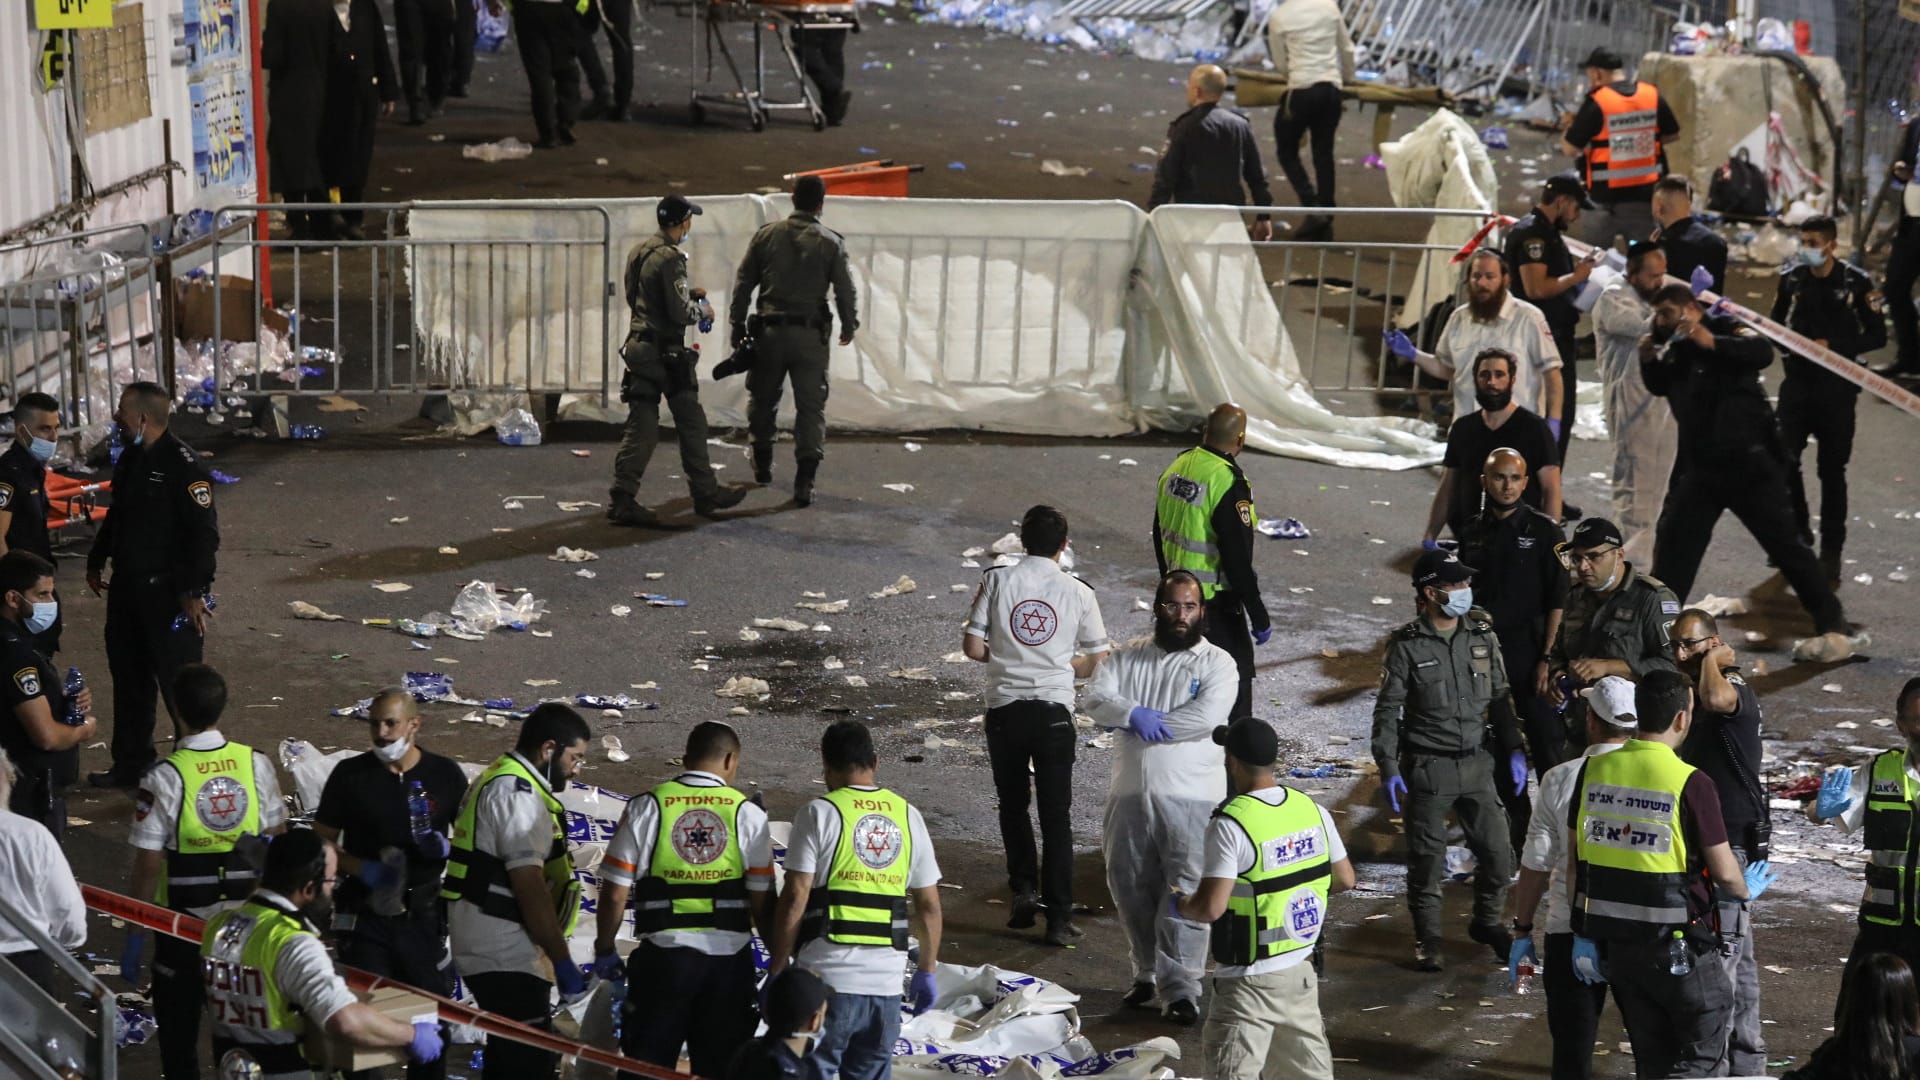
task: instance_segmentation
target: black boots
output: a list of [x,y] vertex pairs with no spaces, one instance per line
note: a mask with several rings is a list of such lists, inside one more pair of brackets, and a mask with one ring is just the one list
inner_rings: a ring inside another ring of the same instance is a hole
[[740,487],[728,486],[720,486],[709,499],[695,498],[695,512],[702,516],[709,516],[737,505],[745,498],[746,490]]
[[797,461],[793,495],[796,504],[803,507],[810,505],[812,501],[814,483],[819,464],[819,459],[806,459]]
[[756,483],[764,486],[772,483],[772,469],[773,449],[771,445],[754,445],[751,449],[752,458],[753,478]]
[[614,525],[632,527],[650,527],[658,524],[658,517],[653,511],[637,503],[632,497],[615,494],[606,512],[607,519]]

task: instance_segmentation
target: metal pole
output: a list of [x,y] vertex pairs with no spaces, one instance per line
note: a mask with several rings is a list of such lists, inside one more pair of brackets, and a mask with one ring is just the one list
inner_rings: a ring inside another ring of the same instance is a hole
[[[173,275],[172,236],[168,235],[160,252],[158,289],[160,306],[159,351],[161,362],[160,382],[164,386],[174,390],[177,359],[175,349],[175,323],[176,313],[173,294]],[[167,167],[164,175],[167,225],[171,231],[177,209],[173,175],[172,134],[171,119],[162,119],[163,161]]]
[[[1867,195],[1865,172],[1866,151],[1866,115],[1868,104],[1868,0],[1855,0],[1858,28],[1858,50],[1854,80],[1854,166],[1849,181],[1852,215],[1851,226],[1855,259],[1864,257],[1867,238],[1863,235]],[[1836,170],[1840,167],[1839,157],[1836,153]]]

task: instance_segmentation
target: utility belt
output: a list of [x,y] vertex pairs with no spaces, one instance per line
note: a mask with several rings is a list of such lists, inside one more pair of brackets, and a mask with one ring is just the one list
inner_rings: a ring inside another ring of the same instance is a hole
[[1449,760],[1459,761],[1469,759],[1481,753],[1482,747],[1475,746],[1454,752],[1410,750],[1405,756],[1409,760],[1421,758]]
[[824,331],[830,327],[832,319],[823,315],[809,315],[769,313],[749,317],[749,331],[753,330],[756,318],[762,328],[795,326]]
[[371,893],[362,892],[350,897],[342,897],[331,927],[338,933],[351,933],[356,924],[374,921],[401,924],[444,921],[445,908],[440,896],[442,882],[436,879],[407,886],[400,896],[402,911],[390,916],[373,910]]

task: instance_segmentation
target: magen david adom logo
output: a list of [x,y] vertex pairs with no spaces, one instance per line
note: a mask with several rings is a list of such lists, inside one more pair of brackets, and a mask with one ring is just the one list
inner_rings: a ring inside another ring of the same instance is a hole
[[230,777],[217,775],[202,786],[195,798],[195,811],[203,826],[213,833],[233,832],[245,820],[249,806],[250,794],[244,785]]
[[728,831],[722,819],[710,810],[694,809],[681,814],[674,822],[671,833],[671,842],[676,853],[686,862],[692,865],[703,865],[713,862],[726,850],[728,843]]
[[853,849],[860,862],[872,869],[885,869],[896,862],[900,854],[903,839],[900,826],[890,818],[879,814],[869,814],[857,820],[853,832]]

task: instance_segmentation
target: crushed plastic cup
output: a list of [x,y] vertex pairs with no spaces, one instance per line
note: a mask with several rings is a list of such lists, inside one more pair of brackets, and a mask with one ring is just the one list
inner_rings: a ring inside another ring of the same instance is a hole
[[508,446],[541,446],[542,436],[540,426],[530,412],[524,409],[516,408],[510,410],[496,422],[495,429],[498,441]]
[[157,1030],[157,1025],[153,1016],[137,1008],[121,1005],[117,1009],[117,1021],[115,1025],[115,1045],[120,1048],[145,1044],[152,1038]]
[[623,763],[630,760],[630,754],[623,749],[621,741],[617,736],[609,734],[603,737],[601,744],[609,761],[616,763]]
[[1279,519],[1261,519],[1255,527],[1261,534],[1278,539],[1303,539],[1311,537],[1311,532],[1302,522],[1293,518],[1283,518]]

